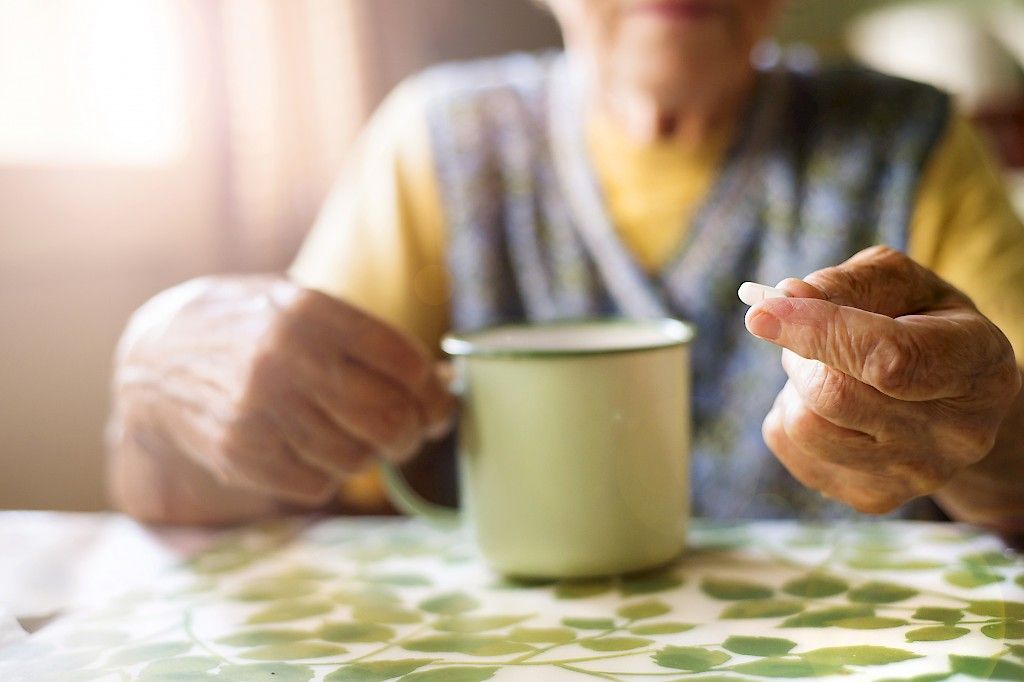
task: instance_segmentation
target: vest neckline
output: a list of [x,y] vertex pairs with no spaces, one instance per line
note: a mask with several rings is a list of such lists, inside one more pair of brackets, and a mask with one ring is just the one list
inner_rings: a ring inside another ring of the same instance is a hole
[[580,235],[618,306],[629,315],[637,317],[666,317],[672,308],[693,309],[694,301],[685,301],[688,279],[706,271],[708,260],[720,257],[727,261],[749,242],[760,202],[766,148],[771,144],[784,110],[788,78],[782,66],[759,72],[749,99],[738,119],[705,198],[693,212],[691,224],[663,264],[649,273],[614,227],[597,173],[587,151],[584,82],[581,70],[564,54],[552,67],[547,100],[549,134],[555,172]]

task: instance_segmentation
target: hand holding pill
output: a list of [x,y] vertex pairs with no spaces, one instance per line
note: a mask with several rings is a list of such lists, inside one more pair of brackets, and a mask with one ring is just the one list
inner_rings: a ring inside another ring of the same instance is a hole
[[751,306],[745,324],[752,334],[783,348],[782,363],[789,379],[765,419],[762,430],[767,445],[796,478],[808,486],[865,512],[886,513],[912,498],[941,491],[957,476],[983,459],[992,450],[997,432],[1021,387],[1021,374],[1007,338],[959,291],[901,253],[884,247],[871,247],[839,265],[818,271],[801,280],[787,278],[774,287],[748,282],[739,287],[739,298]]

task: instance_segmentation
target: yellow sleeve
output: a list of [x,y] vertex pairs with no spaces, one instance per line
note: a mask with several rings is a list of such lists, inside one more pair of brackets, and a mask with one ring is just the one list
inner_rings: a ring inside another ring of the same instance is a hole
[[953,120],[925,170],[910,227],[909,255],[967,294],[984,314],[1002,329],[1012,344],[1019,362],[1024,363],[1024,225],[1011,204],[996,164],[969,123],[958,116]]
[[439,353],[439,341],[449,324],[449,280],[444,257],[444,222],[439,189],[433,163],[420,85],[413,79],[399,86],[383,103],[364,130],[346,166],[288,273],[295,282],[345,300],[391,323],[423,342],[429,350]]

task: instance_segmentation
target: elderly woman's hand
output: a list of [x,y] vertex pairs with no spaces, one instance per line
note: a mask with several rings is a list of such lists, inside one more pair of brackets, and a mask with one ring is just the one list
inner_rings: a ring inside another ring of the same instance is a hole
[[434,361],[419,344],[399,331],[345,303],[277,276],[206,277],[174,287],[150,301],[134,315],[119,346],[114,382],[114,413],[109,431],[113,450],[133,444],[150,459],[187,458],[228,488],[247,490],[282,502],[312,505],[323,503],[335,492],[337,480],[383,457],[398,462],[411,456],[426,439],[441,436],[450,426],[454,402],[437,375]]
[[763,423],[764,440],[789,471],[804,484],[863,512],[884,513],[915,497],[935,492],[961,470],[985,457],[992,448],[1000,424],[1021,387],[1021,377],[1009,342],[996,326],[983,316],[965,295],[895,250],[873,246],[842,264],[813,273],[803,280],[787,279],[778,285],[792,297],[769,299],[752,307],[745,318],[749,332],[783,347],[782,362],[789,379]]

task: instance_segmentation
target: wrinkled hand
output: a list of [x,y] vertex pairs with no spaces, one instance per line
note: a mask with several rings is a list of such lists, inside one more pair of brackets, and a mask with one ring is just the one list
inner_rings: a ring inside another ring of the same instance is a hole
[[426,439],[440,437],[449,428],[455,401],[443,386],[425,349],[399,331],[345,303],[275,276],[201,278],[170,289],[143,306],[133,317],[119,346],[114,383],[113,432],[130,431],[152,456],[185,456],[200,464],[224,485],[260,492],[278,500],[308,505],[324,503],[335,492],[337,480],[383,457],[398,462],[411,456]]
[[787,279],[778,285],[794,298],[767,299],[749,309],[745,322],[750,333],[783,347],[782,362],[789,379],[763,423],[763,438],[777,457],[801,483],[866,513],[886,513],[915,497],[935,492],[962,469],[984,458],[992,448],[999,426],[1020,388],[1020,374],[1008,339],[960,292],[896,250],[873,246],[838,266],[816,271],[803,280]]

